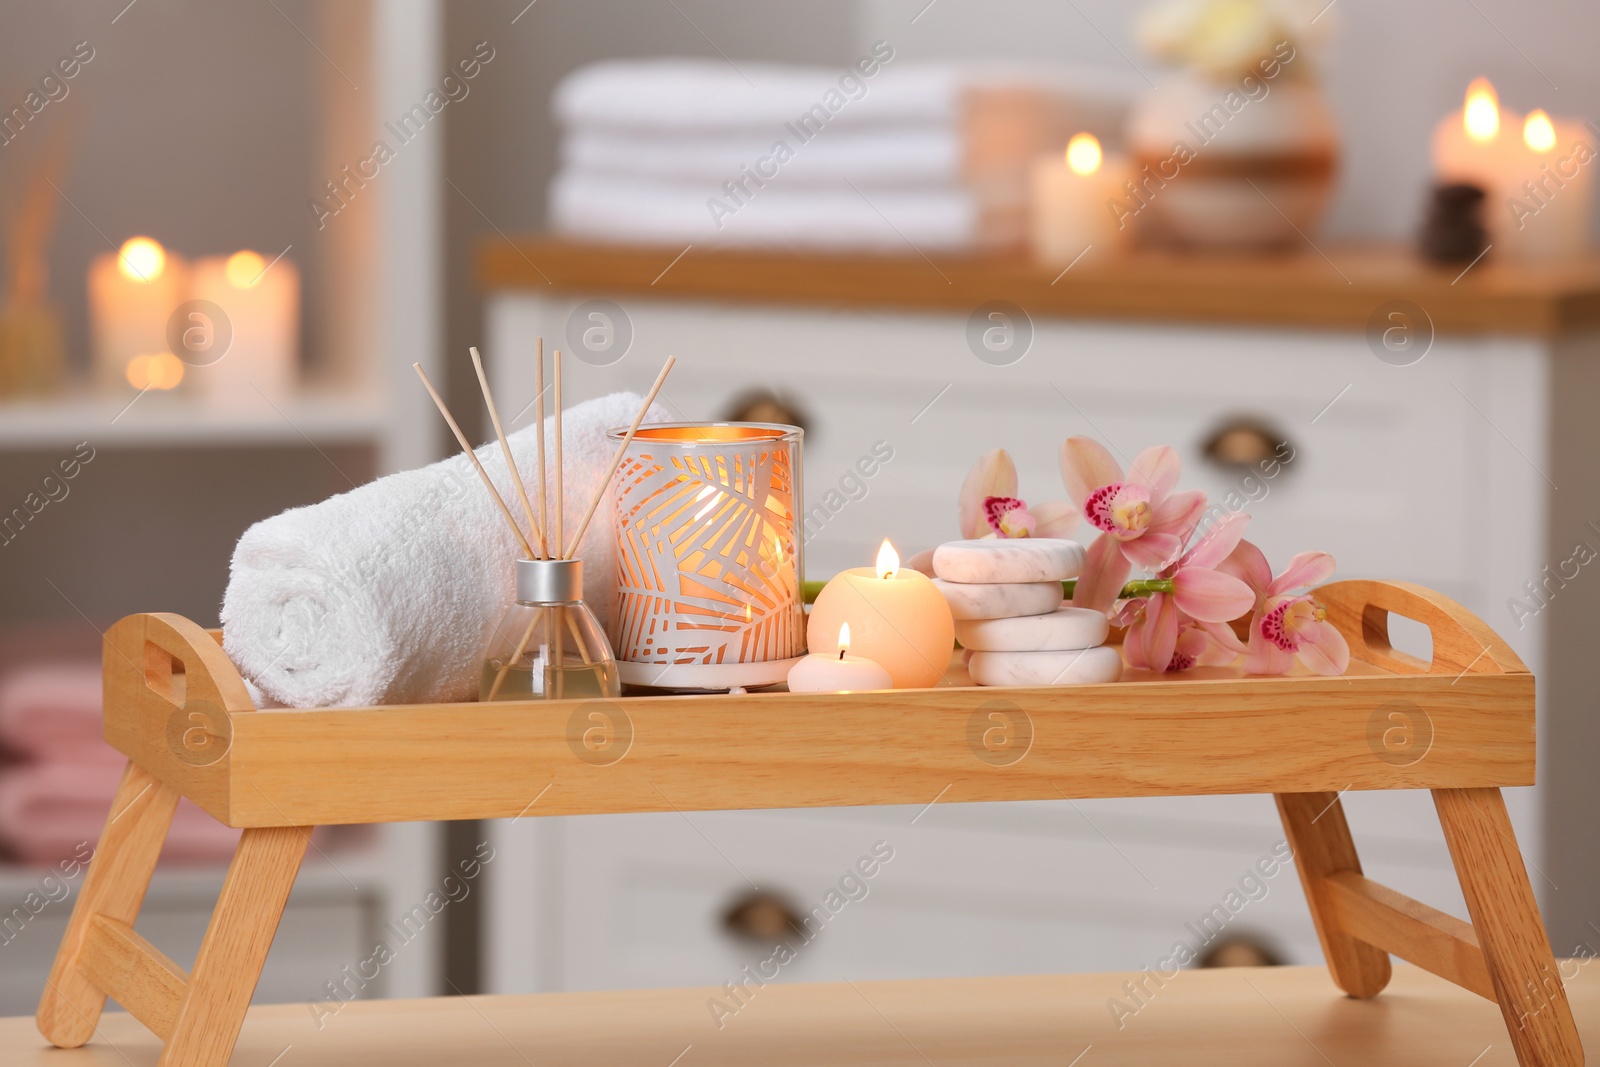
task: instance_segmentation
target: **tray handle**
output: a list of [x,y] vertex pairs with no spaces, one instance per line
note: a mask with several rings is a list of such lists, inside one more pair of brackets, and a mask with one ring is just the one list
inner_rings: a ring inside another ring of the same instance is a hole
[[[1314,595],[1327,608],[1329,620],[1344,634],[1351,648],[1353,658],[1399,674],[1529,673],[1519,657],[1493,629],[1454,600],[1416,583],[1368,580],[1346,580],[1319,587]],[[1426,661],[1393,648],[1389,640],[1388,619],[1391,612],[1428,626],[1432,642],[1432,660]]]

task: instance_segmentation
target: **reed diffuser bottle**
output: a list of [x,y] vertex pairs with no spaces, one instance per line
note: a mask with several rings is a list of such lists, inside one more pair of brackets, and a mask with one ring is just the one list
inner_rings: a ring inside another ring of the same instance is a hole
[[520,559],[516,563],[517,599],[506,612],[486,647],[479,693],[481,701],[611,698],[620,696],[620,679],[612,650],[596,618],[582,599],[582,561],[578,559]]

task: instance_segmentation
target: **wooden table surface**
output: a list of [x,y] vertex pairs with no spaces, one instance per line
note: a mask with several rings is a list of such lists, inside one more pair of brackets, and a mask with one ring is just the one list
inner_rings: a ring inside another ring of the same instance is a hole
[[987,300],[1009,301],[1040,317],[1365,329],[1383,304],[1402,299],[1422,308],[1438,333],[1554,336],[1600,325],[1600,256],[1562,264],[1497,263],[1492,252],[1469,269],[1425,263],[1406,245],[1318,243],[1276,253],[1231,256],[1150,252],[1101,259],[1090,257],[1064,274],[1021,256],[920,254],[908,247],[903,255],[604,245],[540,236],[485,239],[478,256],[479,283],[488,291],[598,293],[656,298],[835,307],[957,311],[965,315]]
[[[1411,966],[1398,965],[1388,991],[1370,1002],[1347,999],[1320,967],[1182,971],[1117,1027],[1106,1004],[1133,975],[1114,974],[766,986],[718,1028],[706,1003],[721,991],[700,989],[357,1002],[319,1018],[306,1003],[252,1009],[231,1063],[240,1067],[336,1067],[380,1062],[387,1067],[742,1067],[822,1064],[828,1067],[944,1067],[955,1064],[1068,1067],[1178,1064],[1193,1067],[1508,1067],[1516,1062],[1496,1006]],[[0,1019],[0,1062],[18,1067],[151,1067],[160,1051],[155,1038],[125,1014],[107,1014],[93,1043],[78,1050],[49,1050],[28,1018]],[[1571,1003],[1587,1048],[1600,1051],[1600,968],[1565,962]]]

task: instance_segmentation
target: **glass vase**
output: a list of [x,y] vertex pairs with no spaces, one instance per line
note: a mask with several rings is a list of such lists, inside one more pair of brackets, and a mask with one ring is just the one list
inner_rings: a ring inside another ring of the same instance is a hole
[[484,652],[479,694],[480,701],[518,701],[550,699],[618,698],[620,683],[615,657],[599,622],[582,599],[582,560],[525,560],[517,560],[517,599],[504,614]]

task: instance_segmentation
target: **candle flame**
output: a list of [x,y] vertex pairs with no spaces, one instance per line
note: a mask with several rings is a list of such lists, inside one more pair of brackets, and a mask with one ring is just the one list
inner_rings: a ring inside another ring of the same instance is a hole
[[886,538],[880,548],[876,562],[876,572],[878,577],[886,579],[895,577],[900,565],[900,560],[898,555]]
[[237,289],[253,288],[259,281],[266,269],[266,264],[262,257],[253,251],[245,250],[230,255],[225,264],[225,274],[230,285]]
[[1067,166],[1077,175],[1086,176],[1094,174],[1101,166],[1103,155],[1099,141],[1090,133],[1083,132],[1075,135],[1070,139],[1066,151]]
[[1479,77],[1471,82],[1466,95],[1463,114],[1464,127],[1468,137],[1477,143],[1487,143],[1494,140],[1498,134],[1500,122],[1497,92],[1486,78]]
[[839,655],[842,660],[850,644],[850,629],[847,622],[842,622],[840,628],[838,638]]
[[166,265],[166,253],[160,243],[151,238],[139,236],[125,241],[118,252],[118,268],[124,277],[141,284],[152,283],[160,278]]
[[1537,153],[1549,152],[1556,144],[1556,132],[1549,115],[1543,109],[1536,109],[1528,115],[1524,125],[1523,137],[1526,146]]

